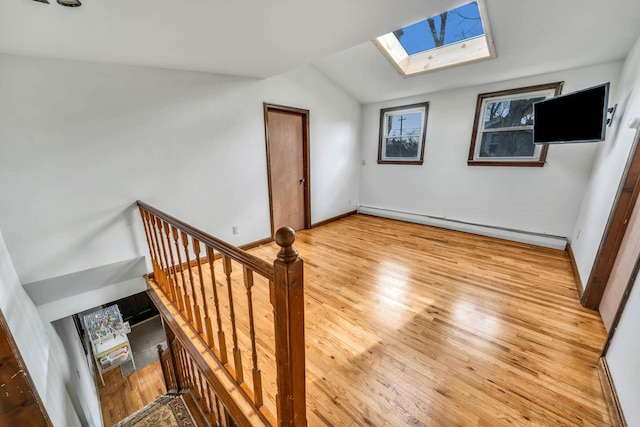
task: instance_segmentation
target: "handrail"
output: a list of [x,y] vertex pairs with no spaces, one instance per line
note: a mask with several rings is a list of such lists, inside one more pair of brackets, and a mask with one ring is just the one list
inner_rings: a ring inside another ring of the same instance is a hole
[[[192,226],[141,201],[137,201],[149,249],[153,273],[145,276],[151,298],[181,345],[181,361],[177,360],[174,348],[168,347],[173,362],[165,367],[175,371],[180,362],[189,369],[174,376],[177,389],[191,388],[210,416],[214,417],[214,405],[224,407],[222,411],[241,427],[252,425],[306,426],[306,394],[304,318],[304,286],[303,261],[294,247],[295,231],[287,226],[277,230],[274,241],[281,248],[272,264]],[[263,321],[269,312],[273,319],[273,332],[266,341],[257,335],[265,325]],[[275,376],[264,382],[261,361],[270,359],[275,362]],[[254,306],[263,312],[257,320]],[[261,352],[266,350],[273,356],[264,358]],[[254,285],[256,277],[260,277],[260,287]],[[265,303],[270,304],[273,309],[265,311]],[[262,388],[266,383],[268,395]]]
[[[193,388],[198,384],[194,384],[193,379],[188,377],[193,375],[192,370],[183,365],[186,363],[193,363],[202,373],[210,384],[211,389],[224,403],[224,409],[227,410],[239,426],[244,426],[253,425],[248,418],[246,418],[240,403],[234,400],[230,391],[228,383],[224,378],[217,377],[212,368],[193,344],[189,337],[187,332],[180,326],[178,321],[171,313],[163,303],[160,297],[154,293],[148,294],[155,306],[159,309],[165,324],[175,335],[175,342],[167,348],[177,360],[177,370],[174,374],[181,384],[181,390],[186,391]],[[178,343],[179,347],[185,351],[185,355],[189,360],[181,360],[179,355],[174,353],[174,343]],[[257,417],[263,418],[261,413],[257,413]],[[216,368],[220,370],[221,366]]]
[[271,281],[274,281],[274,272],[272,264],[240,249],[199,229],[188,224],[174,217],[139,200],[135,204],[148,212],[196,238],[201,242],[208,245],[223,254],[255,271]]

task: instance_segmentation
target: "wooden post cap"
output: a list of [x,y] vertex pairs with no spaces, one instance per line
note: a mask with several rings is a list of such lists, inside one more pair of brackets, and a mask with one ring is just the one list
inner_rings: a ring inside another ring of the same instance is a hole
[[295,231],[290,227],[283,227],[278,229],[275,235],[275,241],[281,248],[277,256],[278,260],[289,263],[295,260],[298,256],[298,252],[292,246],[295,240]]

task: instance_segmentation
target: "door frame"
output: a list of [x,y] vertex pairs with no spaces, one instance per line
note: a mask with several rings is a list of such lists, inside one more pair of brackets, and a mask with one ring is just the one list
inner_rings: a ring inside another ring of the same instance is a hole
[[0,309],[0,328],[3,331],[17,365],[21,370],[24,376],[25,381],[33,397],[35,403],[43,419],[46,426],[53,427],[53,424],[49,416],[46,408],[35,385],[20,351],[10,329],[4,313]]
[[594,310],[598,310],[622,242],[627,229],[628,223],[633,211],[640,192],[640,132],[636,132],[633,145],[630,151],[611,212],[589,277],[580,301],[583,306]]
[[302,118],[302,132],[303,172],[304,184],[303,188],[304,206],[304,229],[311,229],[310,170],[309,164],[310,160],[309,115],[309,110],[263,102],[265,136],[266,152],[268,187],[270,217],[271,237],[275,236],[273,208],[272,181],[271,172],[269,130],[268,115],[268,111],[278,111],[299,114]]
[[634,268],[625,288],[625,290],[618,306],[610,328],[608,334],[605,344],[601,353],[601,357],[606,357],[607,352],[627,304],[632,290],[640,272],[640,256],[636,261]]

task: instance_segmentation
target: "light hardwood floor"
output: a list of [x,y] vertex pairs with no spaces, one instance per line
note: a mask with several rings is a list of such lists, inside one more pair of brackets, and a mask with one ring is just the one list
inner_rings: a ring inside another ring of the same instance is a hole
[[299,232],[295,246],[305,260],[307,354],[309,425],[407,425],[607,425],[610,420],[595,367],[606,335],[598,313],[580,307],[569,260],[566,252],[368,216],[356,215],[314,230]]
[[[607,335],[598,313],[580,307],[568,256],[566,252],[363,215],[355,215],[318,228],[297,233],[296,248],[305,262],[305,306],[308,422],[310,426],[489,426],[512,425],[560,426],[611,425],[595,365]],[[256,279],[253,296],[260,366],[262,370],[266,407],[275,414],[274,395],[273,320],[266,281]],[[251,388],[251,356],[246,323],[241,320],[247,309],[240,267],[234,266],[234,298],[245,380]],[[216,273],[216,287],[221,298],[221,312],[229,309],[224,275]],[[255,248],[251,252],[271,262],[279,248],[272,244]],[[210,292],[206,295],[209,311],[213,312]],[[228,352],[231,347],[231,334],[227,332]],[[226,332],[231,326],[223,320]],[[216,261],[216,272],[223,270]]]
[[105,387],[101,385],[98,376],[96,379],[101,407],[104,427],[109,427],[137,411],[166,392],[159,360],[134,372],[127,377],[123,378],[119,368],[108,371],[104,375]]

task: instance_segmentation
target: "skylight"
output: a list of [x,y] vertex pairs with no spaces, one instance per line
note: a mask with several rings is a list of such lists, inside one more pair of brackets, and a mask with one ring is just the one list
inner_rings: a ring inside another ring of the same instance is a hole
[[484,4],[484,0],[478,0],[434,16],[377,38],[373,41],[394,66],[403,76],[407,76],[496,57],[491,37]]

